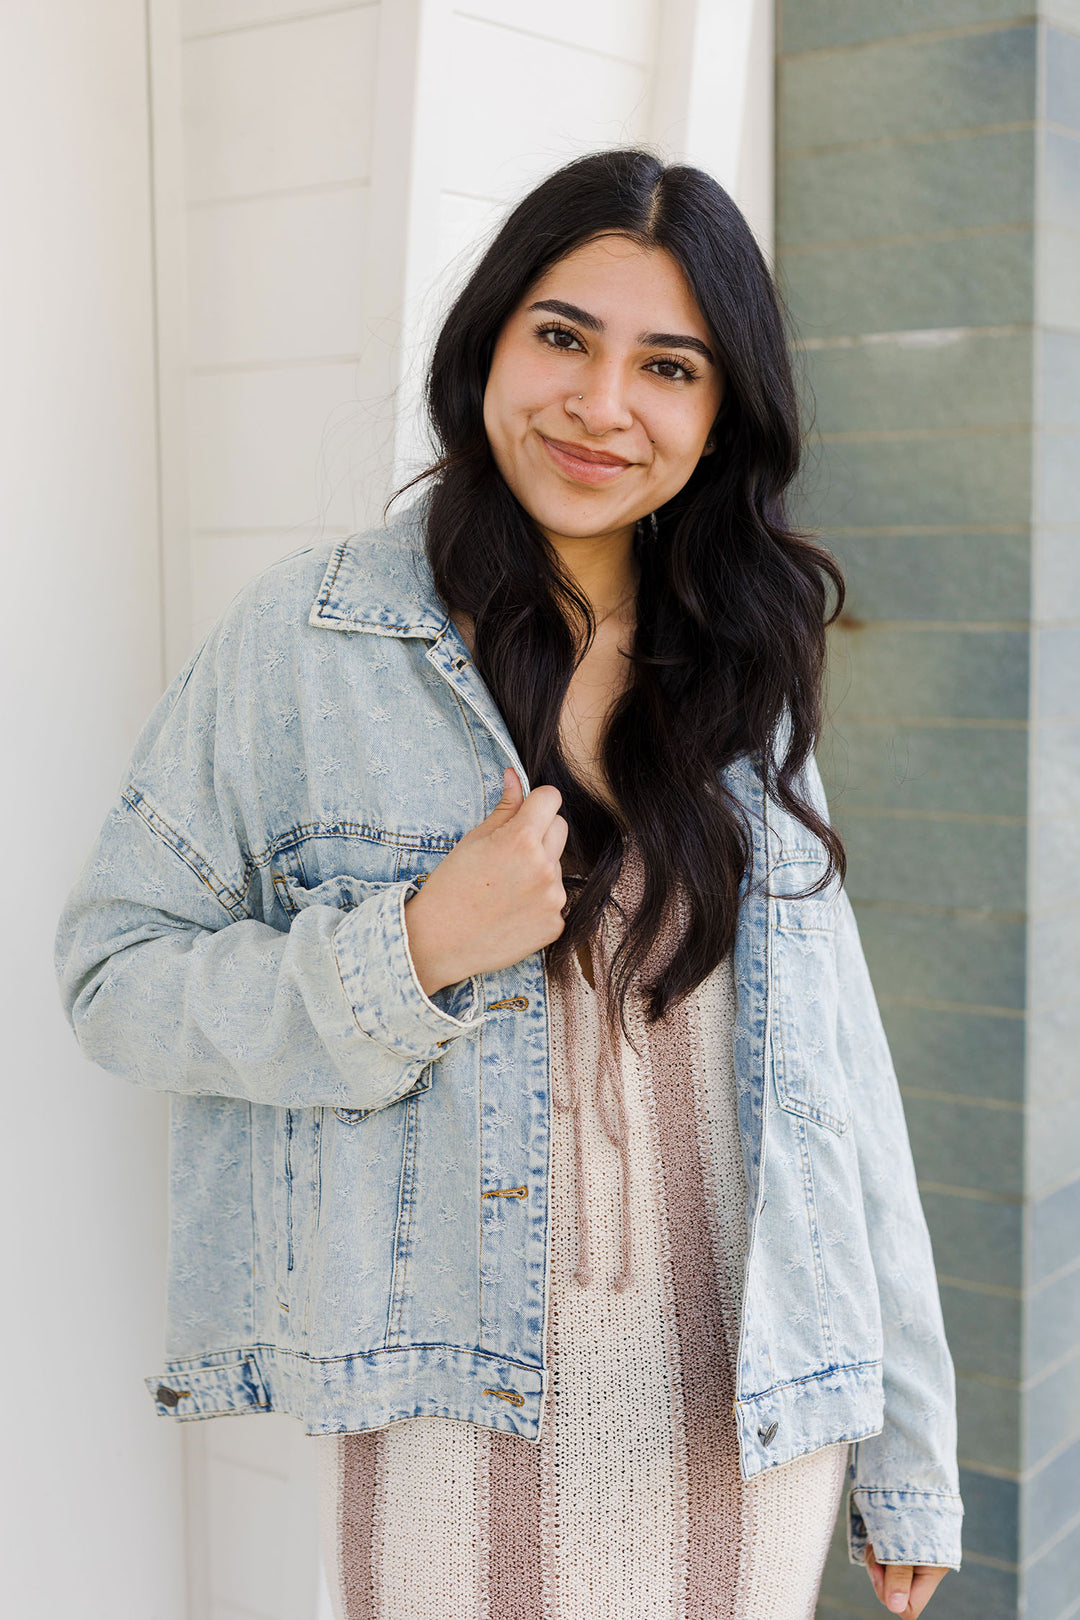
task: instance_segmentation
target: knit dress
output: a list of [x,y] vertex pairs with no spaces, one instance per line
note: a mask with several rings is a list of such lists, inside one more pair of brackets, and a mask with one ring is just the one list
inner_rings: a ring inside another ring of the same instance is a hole
[[[593,989],[574,955],[565,976],[550,975],[553,1161],[552,1244],[547,1350],[552,1382],[543,1402],[539,1443],[448,1417],[403,1419],[367,1432],[317,1437],[320,1536],[335,1620],[811,1620],[844,1482],[848,1446],[839,1442],[742,1480],[732,1402],[746,1239],[744,1162],[737,1117],[732,1035],[737,998],[731,956],[659,1024],[629,1019],[633,1044],[610,1030],[603,975],[621,928],[614,914],[640,878],[640,868],[627,859],[591,949]],[[661,932],[659,950],[676,935]]]

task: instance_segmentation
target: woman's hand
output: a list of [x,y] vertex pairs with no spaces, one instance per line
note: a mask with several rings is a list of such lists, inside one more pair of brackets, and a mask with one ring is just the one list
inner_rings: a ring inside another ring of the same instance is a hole
[[866,1550],[866,1565],[877,1596],[889,1611],[902,1620],[917,1620],[942,1579],[949,1571],[949,1566],[881,1564],[876,1559],[872,1545],[868,1543]]
[[504,773],[504,794],[486,819],[466,832],[404,907],[410,951],[421,985],[427,995],[476,974],[510,966],[556,939],[566,926],[562,913],[567,897],[562,881],[561,858],[569,828],[559,811],[562,796],[553,785],[540,785],[524,797],[517,774],[510,766]]

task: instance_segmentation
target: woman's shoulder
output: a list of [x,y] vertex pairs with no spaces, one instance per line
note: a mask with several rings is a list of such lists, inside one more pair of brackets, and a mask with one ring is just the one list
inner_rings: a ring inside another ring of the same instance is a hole
[[205,638],[219,657],[255,655],[263,662],[272,649],[282,652],[309,638],[314,631],[396,628],[437,633],[448,617],[435,592],[423,542],[423,528],[415,506],[395,518],[349,535],[298,548],[254,573],[235,594]]

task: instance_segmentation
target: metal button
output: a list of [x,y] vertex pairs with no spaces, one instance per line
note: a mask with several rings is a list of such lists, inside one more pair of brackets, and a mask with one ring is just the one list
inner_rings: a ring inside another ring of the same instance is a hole
[[775,1420],[766,1428],[758,1430],[758,1437],[763,1445],[767,1445],[771,1443],[775,1436],[779,1424]]
[[183,1397],[171,1388],[161,1385],[157,1388],[156,1395],[158,1401],[170,1407],[175,1407]]

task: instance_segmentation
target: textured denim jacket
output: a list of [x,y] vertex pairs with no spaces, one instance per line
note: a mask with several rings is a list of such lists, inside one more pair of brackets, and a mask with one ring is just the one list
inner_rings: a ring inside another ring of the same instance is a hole
[[[402,1418],[439,1414],[537,1440],[550,1373],[543,1356],[549,1299],[551,1190],[548,989],[542,952],[426,995],[410,958],[403,905],[457,840],[494,808],[508,761],[530,787],[505,723],[435,590],[423,551],[424,496],[383,528],[295,553],[258,574],[240,591],[149,714],[107,818],[60,915],[54,955],[64,1008],[84,1053],[107,1071],[169,1094],[170,1228],[165,1366],[145,1381],[159,1412],[182,1421],[270,1409],[295,1414],[310,1434],[374,1428]],[[898,1086],[851,907],[842,887],[798,898],[823,872],[822,844],[767,796],[746,756],[725,770],[753,833],[753,867],[745,874],[735,952],[738,1115],[747,1176],[747,1250],[734,1408],[743,1478],[838,1441],[849,1441],[848,1557],[861,1563],[869,1539],[881,1561],[961,1565],[954,1375]],[[825,813],[820,777],[811,761],[803,782]]]

